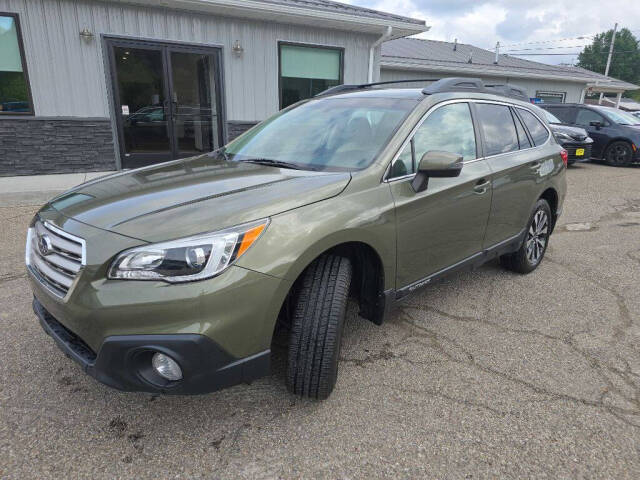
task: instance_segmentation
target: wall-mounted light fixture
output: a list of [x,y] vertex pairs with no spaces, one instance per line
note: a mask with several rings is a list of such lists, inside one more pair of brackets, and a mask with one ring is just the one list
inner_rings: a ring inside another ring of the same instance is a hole
[[80,36],[85,42],[90,43],[94,38],[94,34],[86,27],[79,33]]
[[232,52],[236,57],[240,57],[243,55],[244,49],[241,45],[237,39],[236,41],[232,47]]

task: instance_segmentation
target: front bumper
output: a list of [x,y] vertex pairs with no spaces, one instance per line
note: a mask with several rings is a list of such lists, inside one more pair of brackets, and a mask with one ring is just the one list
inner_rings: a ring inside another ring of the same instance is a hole
[[[270,349],[240,360],[232,357],[207,336],[197,334],[129,335],[112,336],[105,338],[97,354],[78,336],[63,325],[49,313],[34,296],[33,309],[46,333],[52,337],[63,352],[81,366],[86,373],[102,383],[120,390],[149,392],[171,394],[198,394],[211,392],[240,383],[247,383],[268,373],[270,366]],[[157,375],[151,367],[151,358],[154,352],[166,353],[180,364],[183,372],[183,379],[176,382],[170,382]]]

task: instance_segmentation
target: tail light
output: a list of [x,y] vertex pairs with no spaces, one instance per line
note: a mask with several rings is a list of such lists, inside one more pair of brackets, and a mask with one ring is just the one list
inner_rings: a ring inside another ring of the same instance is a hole
[[568,165],[568,154],[567,150],[563,149],[560,151],[560,155],[563,162],[566,168]]

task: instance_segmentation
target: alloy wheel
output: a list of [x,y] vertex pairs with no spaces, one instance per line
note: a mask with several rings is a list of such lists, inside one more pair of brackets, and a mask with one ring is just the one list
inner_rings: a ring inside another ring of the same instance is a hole
[[611,163],[621,165],[625,164],[628,160],[630,155],[629,148],[625,145],[621,143],[617,143],[610,147],[607,153],[607,160]]
[[544,210],[538,210],[535,214],[527,234],[526,245],[526,252],[527,260],[533,265],[537,265],[540,261],[544,253],[548,238],[549,226],[549,218]]

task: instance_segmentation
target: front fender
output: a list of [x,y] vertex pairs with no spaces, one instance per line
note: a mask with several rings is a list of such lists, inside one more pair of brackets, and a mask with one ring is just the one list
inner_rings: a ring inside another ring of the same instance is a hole
[[350,193],[346,192],[336,197],[309,205],[274,216],[267,230],[260,239],[238,262],[239,266],[287,280],[294,281],[310,263],[324,252],[344,243],[359,242],[369,245],[379,255],[384,269],[385,289],[395,288],[395,251],[396,247],[395,224],[395,215],[390,191],[387,184],[380,184],[375,187]]

